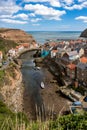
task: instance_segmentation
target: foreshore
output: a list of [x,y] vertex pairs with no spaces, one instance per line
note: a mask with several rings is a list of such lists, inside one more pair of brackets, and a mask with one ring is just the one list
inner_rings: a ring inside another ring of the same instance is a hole
[[[58,91],[59,87],[58,83],[57,82],[53,83],[50,82],[55,79],[54,75],[50,72],[47,66],[47,64],[46,66],[43,62],[42,64],[38,64],[39,67],[40,65],[41,69],[40,71],[42,71],[44,75],[44,79],[45,87],[44,89],[38,88],[40,89],[40,93],[42,100],[43,103],[41,104],[44,104],[45,112],[45,117],[48,118],[52,118],[52,115],[54,119],[55,118],[60,114],[63,114],[64,111],[68,111],[69,109],[69,102],[71,102],[67,99],[63,97],[62,96]],[[36,104],[34,104],[32,96],[29,95],[29,91],[28,87],[25,87],[24,96],[24,110],[27,115],[29,119],[35,119],[35,116],[37,116],[37,112],[35,111],[37,111],[35,107]],[[38,96],[37,94],[36,96]]]

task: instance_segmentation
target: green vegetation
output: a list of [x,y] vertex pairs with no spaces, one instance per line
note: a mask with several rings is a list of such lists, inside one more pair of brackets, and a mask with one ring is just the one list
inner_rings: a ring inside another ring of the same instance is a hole
[[[22,128],[24,123],[26,128],[27,127],[28,121],[28,120],[25,115],[25,114],[18,112],[20,113],[14,113],[10,110],[9,110],[5,104],[0,101],[0,130],[19,130],[17,129],[21,127]],[[21,130],[22,130],[22,129],[18,129]]]
[[[54,121],[51,125],[53,128],[53,130],[56,130],[59,126],[59,130],[68,130],[66,129],[71,130],[86,130],[87,128],[87,113],[83,113],[85,114],[74,114],[76,115],[73,114],[65,116],[61,116],[58,121],[57,119],[55,123]],[[52,130],[51,128],[50,130]]]
[[3,53],[4,59],[6,58],[6,55],[9,49],[14,48],[18,45],[13,41],[9,40],[6,40],[0,37],[0,51],[4,52]]
[[43,122],[39,121],[41,120],[35,121],[28,121],[28,120],[25,115],[26,114],[20,113],[14,113],[5,106],[5,104],[0,101],[0,130],[86,130],[87,128],[87,113],[79,114],[72,114],[65,116],[60,116],[55,120],[50,120]]
[[3,86],[4,82],[5,74],[5,70],[0,70],[0,86]]
[[11,76],[14,80],[16,77],[15,69],[17,69],[17,68],[15,64],[11,62],[9,65],[8,69],[6,70],[9,72],[9,76]]

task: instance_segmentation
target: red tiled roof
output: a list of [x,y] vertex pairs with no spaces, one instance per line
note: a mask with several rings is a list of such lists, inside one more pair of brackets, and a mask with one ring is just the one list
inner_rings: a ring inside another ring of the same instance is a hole
[[25,43],[21,45],[25,46],[23,47],[29,47],[29,43]]
[[73,70],[74,68],[75,70],[76,65],[71,63],[72,64],[68,64],[67,66],[68,68]]
[[85,63],[87,63],[87,57],[82,57],[81,59],[80,57],[80,62]]
[[53,53],[57,53],[59,51],[57,50],[52,50]]

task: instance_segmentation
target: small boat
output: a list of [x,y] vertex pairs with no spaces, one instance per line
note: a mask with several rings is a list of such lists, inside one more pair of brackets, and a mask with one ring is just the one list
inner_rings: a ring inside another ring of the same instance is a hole
[[42,63],[43,62],[43,58],[41,57],[39,57],[35,59],[34,62],[37,63]]
[[39,67],[34,67],[34,70],[41,70],[41,68]]
[[38,70],[42,69],[41,68],[37,66],[36,69]]
[[45,87],[44,83],[42,81],[40,86],[42,86],[40,87],[44,89]]

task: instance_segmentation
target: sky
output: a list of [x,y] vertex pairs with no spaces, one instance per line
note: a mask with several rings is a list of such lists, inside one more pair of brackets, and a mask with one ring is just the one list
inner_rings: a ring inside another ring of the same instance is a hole
[[2,27],[9,28],[14,28],[21,29],[27,31],[82,31],[87,28],[87,0],[0,0],[0,28],[4,28]]

